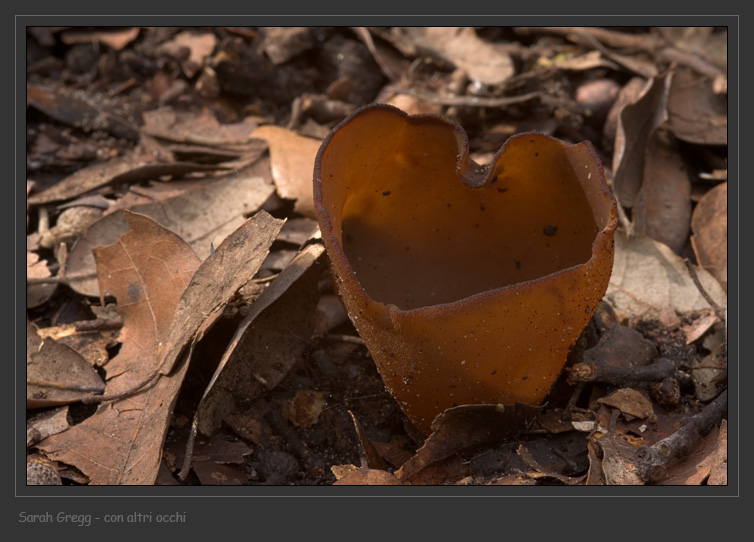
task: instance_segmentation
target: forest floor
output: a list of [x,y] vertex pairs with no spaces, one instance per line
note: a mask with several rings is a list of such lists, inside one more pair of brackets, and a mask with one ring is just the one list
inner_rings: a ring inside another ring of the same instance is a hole
[[[314,485],[408,484],[455,485],[727,485],[727,36],[725,28],[239,28],[38,28],[27,33],[27,479],[29,484]],[[567,364],[543,405],[461,406],[446,411],[427,435],[416,429],[386,387],[370,353],[335,294],[312,200],[312,170],[321,141],[353,111],[374,102],[391,104],[410,114],[441,114],[466,130],[472,159],[483,165],[515,134],[536,131],[569,143],[592,142],[620,208],[613,274],[604,299],[570,353]]]

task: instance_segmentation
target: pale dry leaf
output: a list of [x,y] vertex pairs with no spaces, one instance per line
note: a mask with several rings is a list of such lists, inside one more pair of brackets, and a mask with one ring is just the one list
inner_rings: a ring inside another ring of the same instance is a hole
[[337,479],[334,485],[359,486],[366,485],[364,486],[404,485],[395,475],[384,470],[364,468],[366,469],[356,467],[352,465],[346,465],[342,466],[334,465],[331,468]]
[[139,27],[128,28],[108,30],[66,30],[60,34],[62,41],[66,44],[79,44],[83,43],[87,44],[100,43],[105,45],[117,51],[121,50],[127,45],[137,38],[140,32],[140,28]]
[[[681,314],[708,308],[708,304],[691,277],[684,261],[665,245],[638,234],[631,240],[627,239],[625,232],[618,230],[615,235],[615,257],[613,270],[606,294],[606,298],[619,314],[629,318],[658,318],[663,309],[670,308]],[[701,284],[718,306],[725,308],[727,304],[727,296],[718,281],[703,269],[695,269]]]
[[27,448],[52,435],[60,433],[66,430],[70,427],[68,420],[68,405],[43,411],[27,420]]
[[426,47],[430,47],[441,54],[458,68],[466,72],[469,78],[487,85],[494,85],[501,84],[514,74],[515,70],[512,59],[506,50],[499,44],[491,43],[478,37],[475,30],[470,27],[427,27],[420,34],[419,41]]
[[315,157],[320,147],[321,141],[300,135],[293,131],[274,125],[266,125],[258,128],[251,133],[251,137],[267,140],[269,144],[272,173],[278,194],[281,198],[295,200],[294,209],[297,213],[307,217],[316,218],[313,201],[312,180]]

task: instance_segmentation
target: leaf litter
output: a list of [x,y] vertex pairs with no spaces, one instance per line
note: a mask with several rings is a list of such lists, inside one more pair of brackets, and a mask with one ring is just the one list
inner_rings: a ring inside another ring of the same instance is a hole
[[[73,30],[29,28],[29,141],[27,193],[27,336],[86,367],[92,381],[71,379],[46,367],[28,386],[53,384],[66,406],[30,406],[26,434],[31,463],[48,483],[89,484],[334,484],[343,485],[444,484],[535,485],[644,484],[636,453],[674,435],[682,423],[704,412],[711,429],[689,455],[677,454],[658,483],[725,484],[725,420],[718,406],[727,384],[727,36],[724,29],[492,28],[407,29],[395,28],[146,28]],[[517,419],[513,405],[458,407],[438,418],[430,436],[417,433],[385,390],[363,344],[334,297],[311,205],[311,167],[321,139],[347,114],[370,101],[389,101],[410,112],[439,112],[467,127],[473,154],[486,160],[512,134],[533,129],[573,141],[592,140],[620,199],[624,230],[617,235],[614,273],[606,298],[572,353],[573,361],[542,408]],[[91,209],[95,222],[68,228],[68,209]],[[131,251],[133,263],[107,251],[112,244]],[[82,39],[108,45],[97,53],[81,48]],[[105,312],[113,297],[122,322]]]

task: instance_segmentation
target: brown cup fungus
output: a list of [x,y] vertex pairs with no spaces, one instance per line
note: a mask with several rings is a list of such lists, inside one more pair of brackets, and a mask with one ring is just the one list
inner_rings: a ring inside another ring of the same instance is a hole
[[429,434],[434,417],[449,407],[467,404],[541,404],[562,370],[570,347],[574,344],[606,291],[613,264],[613,237],[617,222],[617,205],[607,185],[601,163],[589,142],[572,145],[538,133],[511,136],[489,166],[480,166],[470,159],[467,134],[460,126],[436,115],[409,116],[392,106],[377,104],[358,109],[325,138],[314,163],[314,202],[336,287],[351,319],[366,344],[387,387],[416,427]]

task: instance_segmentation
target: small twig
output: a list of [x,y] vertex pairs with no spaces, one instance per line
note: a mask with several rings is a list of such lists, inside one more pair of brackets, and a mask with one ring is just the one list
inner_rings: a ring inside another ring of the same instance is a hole
[[408,95],[430,103],[447,106],[493,107],[501,107],[531,100],[542,95],[541,93],[537,91],[517,96],[507,97],[498,97],[458,96],[443,96],[423,91],[401,87],[394,85],[387,85],[386,90],[401,94]]
[[63,284],[68,285],[74,282],[95,278],[97,277],[97,272],[88,272],[90,273],[85,273],[65,275],[58,275],[50,277],[27,277],[27,285],[44,284]]
[[596,27],[517,27],[514,32],[521,34],[547,33],[560,35],[575,41],[588,37],[593,38],[611,47],[620,48],[634,48],[652,53],[659,49],[667,44],[665,40],[656,36],[648,34],[632,34]]
[[725,390],[715,400],[710,403],[698,414],[688,419],[684,425],[676,432],[649,447],[645,446],[638,449],[636,457],[637,474],[645,482],[657,482],[667,478],[667,466],[674,459],[686,456],[702,436],[706,435],[724,416],[727,412],[727,390]]
[[123,327],[123,322],[122,318],[116,319],[105,319],[97,318],[99,319],[80,321],[75,323],[76,332],[110,331],[119,329]]
[[670,360],[666,358],[660,358],[650,365],[633,367],[611,366],[589,363],[579,363],[568,369],[568,382],[572,384],[580,382],[598,382],[622,387],[640,384],[648,384],[661,381],[666,378],[673,377],[676,371],[676,365]]
[[192,458],[193,458],[193,452],[195,440],[197,433],[197,419],[194,417],[187,443],[182,467],[178,475],[179,480],[185,481],[190,471]]
[[683,259],[689,272],[689,274],[700,293],[712,308],[721,321],[727,321],[724,313],[720,306],[713,300],[701,283],[693,265],[688,259]]

